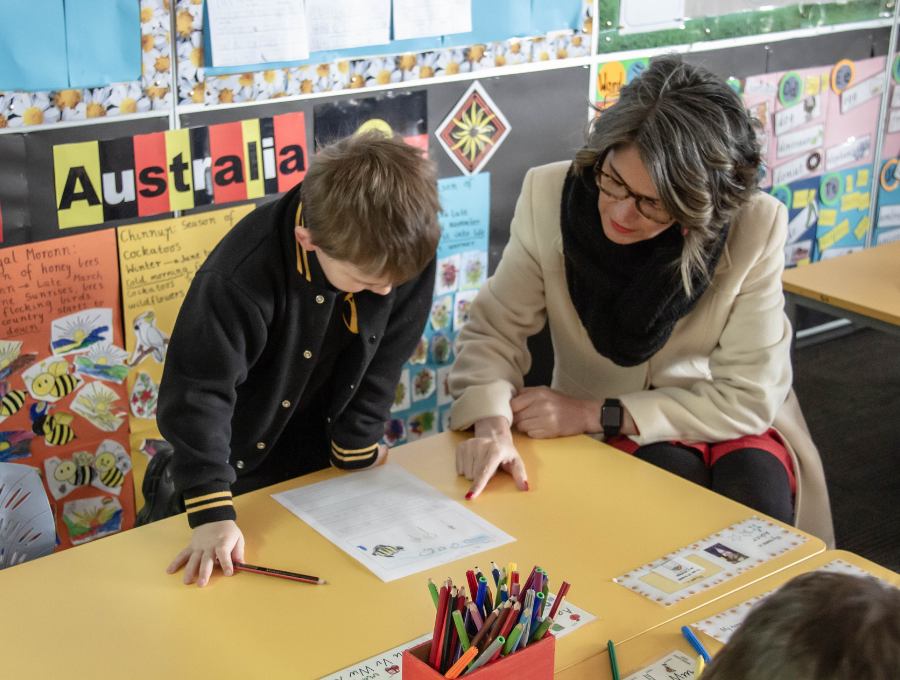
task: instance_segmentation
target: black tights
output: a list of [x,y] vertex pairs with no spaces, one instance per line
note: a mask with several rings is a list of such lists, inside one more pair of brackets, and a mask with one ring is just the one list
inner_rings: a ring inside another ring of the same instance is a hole
[[769,452],[752,448],[737,449],[724,455],[708,469],[699,451],[692,448],[666,442],[661,442],[640,447],[634,455],[641,459],[785,523],[792,525],[794,516],[789,477],[781,461]]

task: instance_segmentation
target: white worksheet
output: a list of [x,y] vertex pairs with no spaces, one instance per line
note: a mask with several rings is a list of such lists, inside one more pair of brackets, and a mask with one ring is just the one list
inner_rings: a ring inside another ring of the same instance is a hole
[[276,500],[322,535],[368,568],[386,582],[433,568],[516,540],[397,465],[388,463],[372,470],[358,472],[273,495]]
[[225,67],[307,59],[309,55],[306,17],[303,0],[207,0],[213,67]]
[[310,52],[346,49],[365,46],[388,44],[390,40],[391,0],[305,0],[308,26],[309,48]]
[[472,26],[471,0],[393,0],[394,39],[397,40],[437,36],[471,32]]
[[676,650],[669,653],[659,660],[637,672],[628,676],[623,680],[683,680],[695,677],[695,670],[696,660],[685,653]]

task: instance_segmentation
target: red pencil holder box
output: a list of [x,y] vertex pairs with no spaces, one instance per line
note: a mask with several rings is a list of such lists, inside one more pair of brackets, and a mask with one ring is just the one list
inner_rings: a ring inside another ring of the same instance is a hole
[[[555,638],[551,633],[547,632],[542,639],[535,643],[529,644],[523,649],[488,664],[462,677],[478,680],[500,680],[512,678],[519,680],[552,680],[554,674]],[[431,642],[428,641],[419,646],[405,651],[402,658],[402,675],[405,680],[437,680],[444,676],[427,664],[431,649]]]

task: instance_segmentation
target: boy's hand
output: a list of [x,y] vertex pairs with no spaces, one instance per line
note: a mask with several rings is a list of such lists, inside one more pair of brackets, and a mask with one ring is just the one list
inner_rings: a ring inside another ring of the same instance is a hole
[[500,468],[512,475],[517,487],[523,491],[529,490],[525,466],[513,443],[509,424],[503,416],[484,418],[475,424],[475,437],[464,441],[459,444],[456,451],[456,461],[457,473],[474,482],[466,496],[467,501],[477,497],[494,474]]
[[189,586],[196,578],[198,587],[204,587],[208,582],[217,559],[226,577],[233,574],[233,562],[243,563],[244,541],[243,535],[234,521],[226,520],[204,524],[194,529],[189,546],[176,557],[166,570],[170,574],[174,573],[182,566],[186,564],[183,582]]

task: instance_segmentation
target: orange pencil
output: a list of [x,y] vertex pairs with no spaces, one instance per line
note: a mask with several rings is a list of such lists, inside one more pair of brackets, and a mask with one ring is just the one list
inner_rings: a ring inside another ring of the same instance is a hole
[[444,675],[445,678],[457,678],[466,667],[470,661],[474,659],[478,652],[477,647],[470,647],[450,669]]

